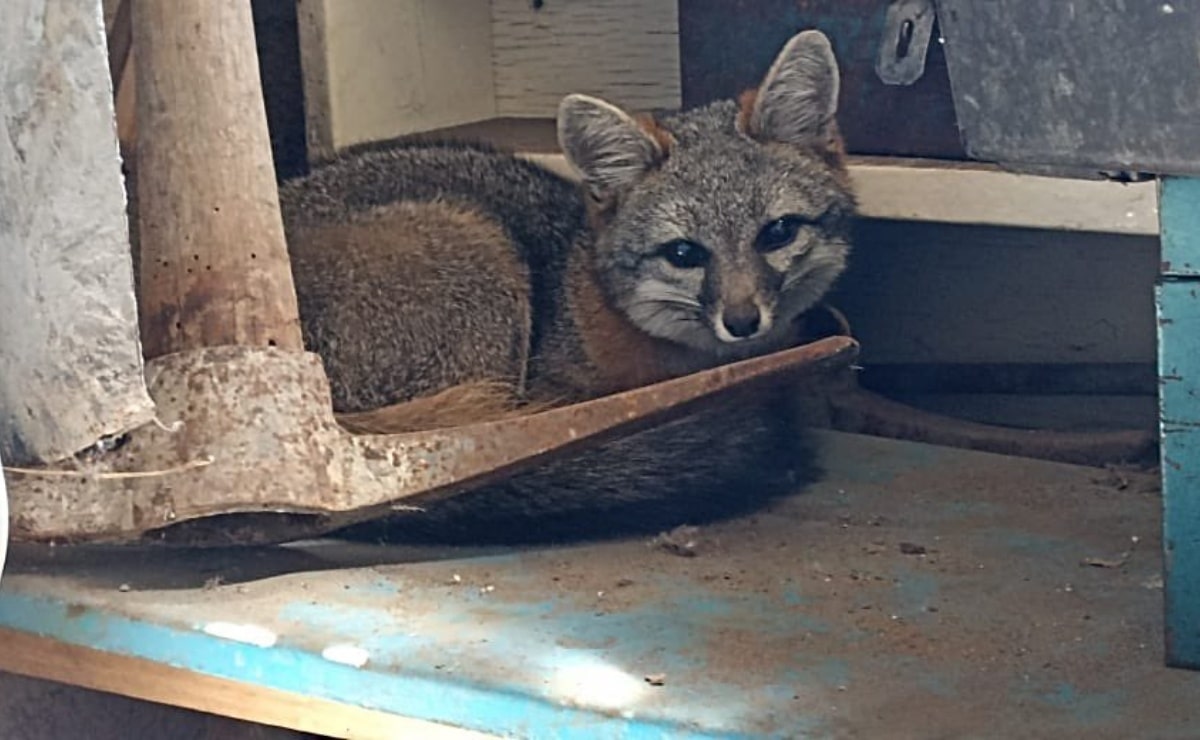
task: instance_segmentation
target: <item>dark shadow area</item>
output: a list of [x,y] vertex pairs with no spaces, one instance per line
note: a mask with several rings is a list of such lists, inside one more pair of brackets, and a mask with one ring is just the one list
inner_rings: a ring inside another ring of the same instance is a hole
[[267,120],[277,178],[282,179],[306,174],[308,170],[307,153],[305,104],[299,42],[298,15],[298,3],[273,0],[253,0],[252,9],[260,74]]

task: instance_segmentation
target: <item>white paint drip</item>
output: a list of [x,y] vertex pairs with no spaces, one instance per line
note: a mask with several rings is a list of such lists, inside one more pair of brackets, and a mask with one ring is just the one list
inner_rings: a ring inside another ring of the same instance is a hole
[[254,625],[223,622],[210,622],[203,627],[203,632],[212,636],[253,645],[264,648],[273,647],[277,641],[277,635],[273,632],[264,628]]
[[369,660],[369,653],[361,647],[347,644],[339,644],[326,647],[321,654],[323,658],[331,662],[347,665],[356,668],[361,668],[366,665]]

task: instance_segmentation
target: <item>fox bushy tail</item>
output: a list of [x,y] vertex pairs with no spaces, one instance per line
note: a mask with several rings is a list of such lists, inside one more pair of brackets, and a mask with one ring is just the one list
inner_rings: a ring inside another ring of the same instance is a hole
[[[811,440],[800,423],[798,408],[783,387],[734,390],[697,412],[548,462],[497,483],[434,502],[422,510],[356,526],[342,534],[356,539],[457,544],[517,544],[654,533],[683,524],[698,525],[752,511],[773,498],[795,491],[819,475]],[[375,419],[374,431],[401,431],[399,426],[383,427],[377,423],[383,418],[412,427],[401,404]],[[483,392],[497,393],[496,386],[470,386],[446,392],[461,399]],[[488,399],[502,416],[530,412],[492,397]]]

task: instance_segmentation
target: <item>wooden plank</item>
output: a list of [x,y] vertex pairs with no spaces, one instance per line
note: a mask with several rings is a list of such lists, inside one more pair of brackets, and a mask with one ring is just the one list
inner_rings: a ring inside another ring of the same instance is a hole
[[[1156,182],[1124,183],[1009,172],[987,163],[905,158],[853,156],[848,159],[863,215],[871,218],[896,220],[1151,236],[1158,235],[1158,195]],[[419,136],[465,140],[482,140],[513,150],[566,177],[575,177],[558,150],[553,119],[501,117],[423,133]]]
[[681,105],[677,0],[590,0],[586,2],[555,0],[532,4],[529,0],[492,0],[493,63],[498,114],[502,116],[552,116],[565,93],[584,93],[600,96],[618,104],[642,109],[677,108]]
[[288,693],[251,684],[207,676],[170,665],[69,644],[6,628],[0,628],[0,670],[153,702],[330,737],[357,740],[391,740],[409,737],[430,740],[484,740],[494,736],[307,696]]
[[[1200,669],[1200,278],[1165,275],[1157,290],[1161,454],[1163,486],[1163,527],[1166,658],[1169,665]],[[1190,270],[1200,263],[1200,221],[1196,216],[1195,194],[1200,193],[1200,179],[1178,180],[1169,178],[1163,181],[1162,217],[1163,245],[1163,270]]]
[[314,735],[165,705],[6,672],[0,672],[0,737],[10,740],[59,740],[64,738],[94,740],[283,740],[320,740]]
[[329,67],[329,53],[327,37],[326,3],[322,0],[299,3],[297,9],[298,36],[305,114],[306,144],[308,160],[312,162],[328,159],[336,153],[333,131],[333,101],[330,90]]
[[979,164],[948,166],[931,160],[857,159],[852,166],[854,181],[866,216],[880,218],[1096,232],[1152,235],[1158,233],[1156,186],[1153,182],[1125,184],[1100,180],[1069,179],[1008,172],[994,166]]
[[[1158,235],[1157,194],[1154,182],[1128,184],[1016,174],[983,164],[954,164],[941,161],[851,157],[850,168],[862,215],[869,218],[1136,235]],[[560,154],[537,152],[525,155],[560,174],[574,176]]]
[[315,0],[301,4],[300,13],[301,58],[304,71],[310,160],[317,161],[346,146],[491,117],[496,113],[492,76],[491,18],[488,0]]

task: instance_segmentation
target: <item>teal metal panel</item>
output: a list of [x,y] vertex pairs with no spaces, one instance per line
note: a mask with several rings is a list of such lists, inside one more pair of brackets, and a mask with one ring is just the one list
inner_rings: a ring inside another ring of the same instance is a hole
[[1200,280],[1167,279],[1157,289],[1159,340],[1161,457],[1163,481],[1163,525],[1166,650],[1168,664],[1200,668],[1200,372],[1195,371],[1200,361]]
[[1163,530],[1166,660],[1170,666],[1200,668],[1200,279],[1193,277],[1200,263],[1200,179],[1164,178],[1159,194],[1164,276],[1156,292],[1160,393],[1161,466],[1163,479]]
[[1160,226],[1162,258],[1161,271],[1163,276],[1176,277],[1200,277],[1200,178],[1168,178],[1160,180]]

